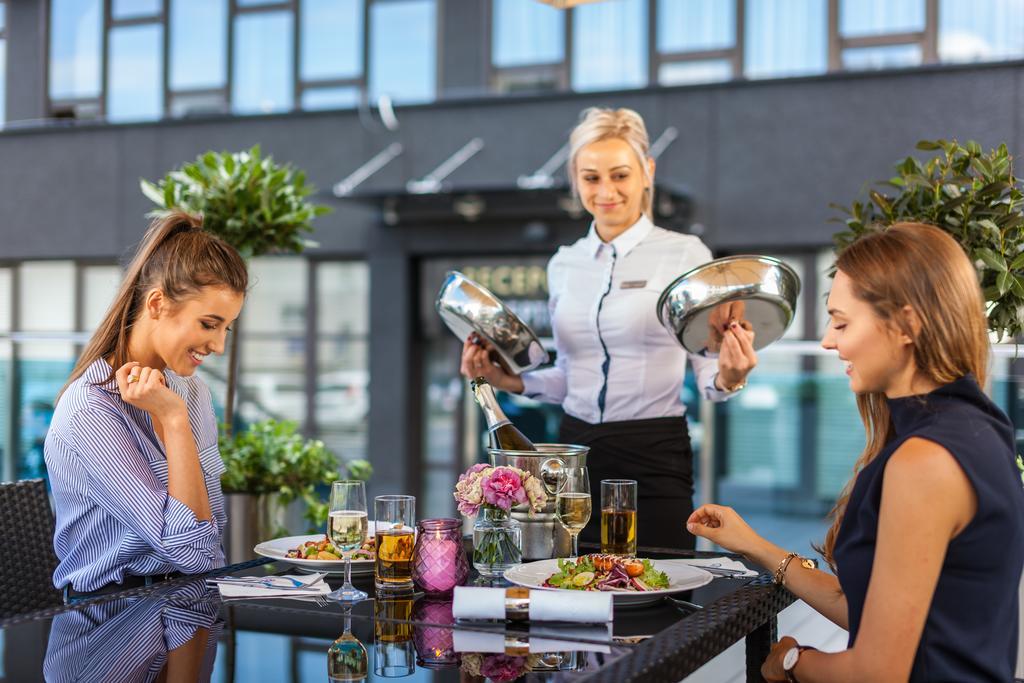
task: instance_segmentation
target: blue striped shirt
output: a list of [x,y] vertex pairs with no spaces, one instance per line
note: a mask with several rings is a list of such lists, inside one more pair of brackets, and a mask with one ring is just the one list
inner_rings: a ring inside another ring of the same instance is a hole
[[206,681],[210,679],[223,622],[218,619],[220,600],[216,589],[206,589],[201,581],[174,588],[173,600],[156,595],[139,598],[124,598],[63,613],[53,618],[43,670],[47,683],[110,681],[140,683],[158,680],[168,660],[168,653],[189,642],[200,628],[208,629],[206,648],[197,681]]
[[167,494],[167,460],[147,412],[123,402],[115,382],[105,383],[111,367],[102,358],[93,363],[64,393],[56,408],[45,442],[44,453],[55,502],[56,521],[55,550],[60,561],[52,580],[59,589],[69,584],[77,591],[92,591],[112,582],[122,583],[126,575],[152,575],[170,572],[199,573],[225,564],[221,540],[227,517],[219,479],[224,469],[217,443],[217,425],[208,387],[197,377],[181,377],[165,371],[167,385],[184,399],[204,476],[213,520],[200,522],[186,505]]

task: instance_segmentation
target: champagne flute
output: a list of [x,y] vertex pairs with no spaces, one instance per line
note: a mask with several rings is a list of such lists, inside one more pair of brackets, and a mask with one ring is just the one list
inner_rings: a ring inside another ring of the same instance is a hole
[[571,538],[572,549],[570,559],[575,559],[578,555],[578,535],[588,522],[591,515],[591,498],[588,472],[586,467],[564,469],[556,496],[556,518],[569,534]]
[[345,561],[345,578],[342,586],[328,595],[332,599],[344,602],[353,602],[368,598],[367,593],[354,587],[351,582],[351,553],[362,546],[367,537],[368,522],[366,496],[364,482],[352,480],[334,482],[332,486],[328,526],[328,533],[331,541],[336,548],[343,553]]

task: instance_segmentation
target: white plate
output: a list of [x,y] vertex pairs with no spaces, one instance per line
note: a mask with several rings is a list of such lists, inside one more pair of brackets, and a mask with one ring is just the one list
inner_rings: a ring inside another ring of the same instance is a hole
[[[292,558],[287,557],[287,553],[307,541],[317,541],[325,539],[323,534],[284,537],[263,542],[254,547],[254,552],[261,556],[271,558],[278,561],[290,564],[303,571],[314,572],[340,573],[344,571],[345,560],[323,560]],[[352,574],[372,574],[374,570],[374,559],[354,559],[351,563]]]
[[[692,566],[675,563],[660,563],[655,560],[651,560],[653,567],[666,573],[669,580],[669,588],[643,592],[629,591],[611,591],[616,606],[638,605],[656,602],[666,595],[699,587],[711,582],[714,578],[709,572]],[[558,559],[548,559],[514,566],[505,571],[504,578],[514,584],[536,589],[576,592],[571,590],[547,587],[543,585],[550,576],[558,571]]]

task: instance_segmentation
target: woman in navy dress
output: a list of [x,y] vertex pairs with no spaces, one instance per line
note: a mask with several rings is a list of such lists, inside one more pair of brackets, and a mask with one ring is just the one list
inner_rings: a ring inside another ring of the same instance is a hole
[[1024,557],[1024,491],[1015,462],[1014,428],[1005,414],[983,394],[989,350],[983,299],[974,268],[960,246],[946,232],[923,224],[898,224],[860,239],[840,253],[828,305],[831,320],[822,344],[843,359],[865,425],[866,446],[833,512],[833,522],[820,551],[836,573],[830,574],[760,537],[730,508],[707,504],[690,515],[688,529],[773,571],[789,590],[849,633],[848,650],[827,654],[801,646],[792,638],[782,638],[762,667],[765,680],[842,683],[847,681],[1012,682],[1018,635],[1018,589]]

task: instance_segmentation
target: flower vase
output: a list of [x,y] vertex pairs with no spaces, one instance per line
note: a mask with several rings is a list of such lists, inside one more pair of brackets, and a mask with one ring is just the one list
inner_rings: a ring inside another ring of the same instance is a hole
[[522,530],[519,522],[511,518],[508,511],[485,506],[473,526],[473,564],[480,575],[488,577],[502,577],[505,570],[521,562],[522,558]]

